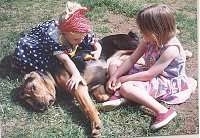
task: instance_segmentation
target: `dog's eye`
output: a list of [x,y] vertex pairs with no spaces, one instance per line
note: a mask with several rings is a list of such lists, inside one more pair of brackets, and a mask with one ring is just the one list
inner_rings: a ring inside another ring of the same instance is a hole
[[32,87],[32,91],[35,91],[36,89],[36,87],[33,83]]
[[31,96],[29,94],[25,93],[19,93],[18,98],[24,100],[26,100],[30,98]]

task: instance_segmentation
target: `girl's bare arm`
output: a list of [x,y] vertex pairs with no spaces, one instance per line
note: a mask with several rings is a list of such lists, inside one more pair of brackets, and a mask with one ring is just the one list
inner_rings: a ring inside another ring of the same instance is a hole
[[118,78],[119,77],[125,73],[130,70],[130,69],[143,55],[145,51],[146,47],[146,42],[143,40],[141,40],[141,41],[137,48],[131,55],[127,60],[124,60],[126,61],[122,63],[122,64],[118,69],[114,75]]
[[173,59],[179,55],[179,51],[177,47],[175,46],[171,46],[167,48],[156,62],[155,64],[146,71],[141,72],[130,75],[127,75],[120,78],[120,82],[131,81],[131,80],[146,81],[150,80],[162,72],[163,72],[166,67],[170,64]]
[[64,54],[59,54],[55,56],[60,60],[58,61],[61,61],[64,65],[64,66],[68,72],[72,75],[76,75],[74,74],[80,75],[80,74],[75,64],[74,63],[67,54],[63,53]]

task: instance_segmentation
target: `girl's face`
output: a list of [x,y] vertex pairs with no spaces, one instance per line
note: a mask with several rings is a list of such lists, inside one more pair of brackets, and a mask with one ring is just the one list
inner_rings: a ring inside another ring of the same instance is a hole
[[85,37],[86,35],[86,33],[72,32],[64,32],[63,35],[66,40],[73,46],[75,46],[81,43]]

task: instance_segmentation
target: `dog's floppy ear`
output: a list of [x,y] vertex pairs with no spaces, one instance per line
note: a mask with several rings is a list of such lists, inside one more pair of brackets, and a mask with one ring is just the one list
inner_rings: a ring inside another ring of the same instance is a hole
[[17,92],[15,96],[16,99],[19,100],[24,100],[29,97],[31,96],[27,93],[26,94],[23,88],[25,86],[21,85],[21,86],[17,88]]
[[128,33],[128,37],[129,36],[134,39],[136,39],[134,40],[139,42],[139,38],[137,34],[131,31],[129,31]]
[[[26,92],[28,91],[32,91],[36,88],[34,87],[36,86],[28,84],[28,82],[30,82],[35,78],[36,72],[33,71],[28,74],[25,74],[25,75],[22,82],[21,86],[19,86],[17,92],[17,96],[16,94],[17,99],[23,100],[24,99],[30,97],[30,95]],[[25,91],[25,86],[26,88],[27,91]]]

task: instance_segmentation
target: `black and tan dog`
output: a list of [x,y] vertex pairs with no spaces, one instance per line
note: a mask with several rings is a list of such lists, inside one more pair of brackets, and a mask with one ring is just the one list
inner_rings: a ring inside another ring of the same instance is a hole
[[[34,110],[39,111],[43,111],[49,107],[50,106],[54,104],[56,96],[56,89],[66,90],[66,83],[67,81],[70,77],[69,73],[61,66],[57,67],[57,71],[51,74],[52,73],[42,73],[38,71],[33,71],[28,74],[26,74],[24,78],[24,82],[21,86],[20,88],[18,97],[32,107]],[[79,104],[81,109],[82,109],[88,119],[90,120],[92,129],[92,137],[96,137],[99,136],[101,127],[101,121],[99,117],[99,113],[96,108],[88,92],[91,91],[98,101],[104,101],[108,99],[109,95],[105,93],[104,87],[103,84],[105,83],[106,79],[106,62],[98,61],[94,61],[94,62],[87,64],[84,73],[82,73],[83,78],[85,79],[88,85],[87,86],[82,84],[79,85],[77,90],[76,90],[71,94],[75,97]]]
[[[87,86],[83,85],[84,84],[79,84],[78,88],[73,94],[73,95],[79,103],[81,108],[85,114],[89,119],[91,123],[92,133],[92,137],[96,137],[100,135],[101,123],[98,112],[96,108],[89,95],[89,91],[91,91],[95,98],[99,101],[106,101],[110,96],[105,92],[104,85],[106,82],[107,65],[106,60],[113,55],[116,51],[121,50],[135,50],[137,46],[139,38],[134,33],[130,32],[127,34],[120,34],[108,36],[100,40],[102,47],[102,55],[100,60],[88,60],[81,63],[75,63],[77,67],[82,74],[83,78],[87,81]],[[42,73],[38,71],[33,71],[25,75],[24,79],[24,83],[21,85],[18,97],[21,100],[25,102],[37,111],[43,111],[50,106],[54,104],[56,97],[56,88],[66,90],[66,83],[70,76],[68,72],[64,68],[61,64],[54,71],[50,73]],[[78,51],[77,55],[84,55],[83,58],[89,55],[88,51]]]

